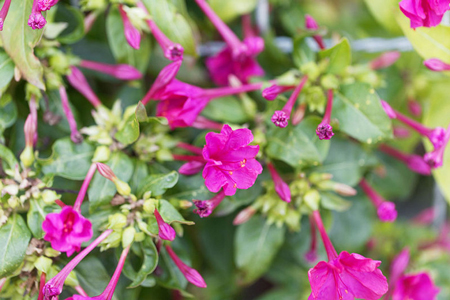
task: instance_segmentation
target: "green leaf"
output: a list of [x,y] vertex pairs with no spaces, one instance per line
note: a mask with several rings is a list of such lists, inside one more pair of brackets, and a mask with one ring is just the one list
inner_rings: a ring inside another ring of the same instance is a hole
[[[13,125],[15,122],[17,118],[17,108],[15,103],[12,99],[11,95],[7,94],[1,98],[0,103],[0,135],[2,134],[5,129]],[[1,70],[0,68],[0,78],[2,78]]]
[[142,242],[141,247],[143,255],[143,261],[139,271],[135,273],[132,279],[134,281],[127,288],[134,288],[140,285],[147,277],[150,274],[154,271],[158,264],[158,252],[155,245],[150,237],[148,237]]
[[141,180],[148,176],[149,173],[146,162],[142,161],[138,159],[134,159],[134,171],[132,176],[130,180],[130,185],[133,194],[137,194],[138,187]]
[[243,272],[243,281],[249,283],[260,277],[262,275],[268,270],[275,256],[283,243],[284,239],[285,228],[267,224],[265,219],[259,215],[250,219],[249,221],[238,227],[235,237],[235,263],[239,270]]
[[8,167],[6,169],[14,170],[16,165],[18,165],[18,162],[16,158],[9,148],[1,144],[0,145],[0,157],[2,160],[4,165],[6,163]]
[[346,210],[350,208],[351,204],[352,203],[335,194],[326,192],[322,192],[320,193],[321,197],[321,201],[320,202],[321,206],[327,209],[336,211],[341,212]]
[[249,119],[242,106],[242,102],[235,97],[222,97],[222,98],[212,101],[208,104],[202,112],[202,114],[209,119],[226,123],[240,124],[245,122]]
[[13,77],[14,75],[14,63],[12,59],[4,50],[0,48],[0,78],[2,79],[0,82],[0,90],[7,86]]
[[[104,177],[97,172],[94,176],[90,185],[88,189],[88,193],[90,205],[90,212],[102,205],[109,203],[114,195],[115,195],[117,190],[114,183]],[[133,173],[133,162],[130,157],[122,152],[116,152],[112,154],[110,159],[106,163],[113,171],[116,176],[121,180],[125,182],[129,181]]]
[[149,62],[151,51],[151,43],[149,37],[145,35],[142,36],[140,46],[137,50],[131,47],[126,40],[124,33],[124,26],[117,7],[112,7],[107,17],[106,24],[106,28],[108,40],[113,55],[118,63],[125,63],[133,66],[143,73],[145,73]]
[[59,206],[55,204],[56,205],[46,205],[42,200],[30,199],[30,208],[27,214],[27,220],[28,226],[30,230],[35,238],[42,239],[45,234],[42,228],[42,223],[45,219],[46,215],[49,213],[55,212],[59,210]]
[[32,30],[27,24],[30,13],[32,8],[33,0],[23,0],[21,1],[11,1],[8,16],[5,20],[3,29],[0,33],[5,51],[7,52],[14,62],[16,67],[19,69],[21,74],[26,80],[40,89],[45,90],[45,85],[43,81],[43,69],[39,60],[34,56],[33,49],[40,39],[44,30]]
[[329,63],[326,70],[327,73],[338,74],[345,70],[351,63],[351,50],[350,45],[347,38],[343,38],[340,42],[331,48],[323,50],[318,53],[319,59],[329,59]]
[[316,58],[316,54],[308,45],[305,38],[302,36],[294,39],[294,42],[293,47],[294,47],[292,55],[293,55],[294,64],[298,67],[300,67],[305,64],[309,62],[315,62]]
[[23,262],[28,244],[31,237],[31,234],[22,217],[17,214],[12,214],[7,221],[0,229],[0,251],[0,277],[3,278],[12,274]]
[[[393,33],[400,34],[401,30],[395,19],[395,14],[399,9],[399,0],[364,0],[369,9],[371,13],[380,24]],[[404,16],[405,20],[407,18]]]
[[391,122],[381,105],[380,99],[374,90],[368,84],[362,83],[352,83],[354,84],[343,85],[338,93],[335,93],[334,105],[332,113],[332,118],[338,119],[339,123],[339,130],[362,142],[370,144],[380,142],[386,139],[392,138],[392,129]]
[[159,203],[159,211],[165,222],[170,224],[175,223],[179,223],[187,225],[192,225],[195,223],[191,221],[186,221],[176,208],[166,200],[160,200]]
[[447,38],[450,34],[450,27],[444,25],[440,25],[431,28],[425,27],[419,27],[415,29],[410,28],[410,20],[399,11],[397,12],[396,19],[404,33],[411,43],[419,55],[425,59],[437,58],[447,63],[450,63],[450,40]]
[[324,140],[320,141],[315,132],[318,125],[321,121],[318,117],[306,117],[299,125],[295,126],[290,125],[285,128],[280,128],[272,125],[267,135],[268,144],[266,150],[269,157],[283,161],[295,168],[295,167],[309,163],[317,165],[323,161],[327,155],[329,147],[329,141]]
[[[159,267],[161,267],[162,271],[160,276],[156,277],[158,284],[164,287],[171,289],[177,289],[182,290],[187,286],[188,282],[184,276],[175,264],[169,255],[164,247],[162,247],[159,254]],[[174,250],[179,257],[185,264],[190,265],[190,260],[185,257],[184,252],[180,252],[175,249]]]
[[57,9],[55,13],[55,23],[63,22],[67,24],[67,27],[58,35],[57,40],[62,43],[70,44],[74,43],[83,38],[84,34],[84,17],[80,10],[68,5],[60,4],[56,6]]
[[165,0],[143,0],[143,1],[151,16],[160,29],[170,40],[183,46],[185,54],[196,56],[196,47],[192,29],[184,16],[178,12],[176,8],[171,1]]
[[151,197],[162,195],[168,189],[174,187],[178,180],[178,173],[175,171],[171,171],[170,173],[164,174],[152,174],[143,179],[139,185],[137,197],[142,197],[147,191],[151,191]]
[[335,135],[331,140],[331,144],[330,148],[332,149],[329,153],[322,166],[316,167],[315,172],[329,173],[333,175],[333,180],[342,183],[352,186],[358,184],[367,168],[367,167],[376,165],[377,161],[374,156],[365,151],[361,145],[339,136]]
[[135,142],[139,137],[140,132],[139,123],[136,114],[132,114],[132,115],[128,117],[125,123],[122,128],[119,129],[115,135],[115,138],[121,143],[125,146],[129,145]]
[[240,0],[229,0],[225,1],[221,0],[209,0],[208,2],[211,7],[216,13],[220,18],[226,22],[230,21],[237,17],[241,15],[247,14],[253,11],[256,7],[258,0],[248,0],[244,1]]
[[71,141],[69,137],[60,139],[55,142],[52,147],[52,155],[48,158],[45,159],[39,158],[38,162],[43,166],[42,170],[44,174],[51,174],[51,173],[64,178],[74,180],[83,180],[85,177],[91,164],[91,160],[94,152],[94,147],[84,141],[80,144],[76,144]]

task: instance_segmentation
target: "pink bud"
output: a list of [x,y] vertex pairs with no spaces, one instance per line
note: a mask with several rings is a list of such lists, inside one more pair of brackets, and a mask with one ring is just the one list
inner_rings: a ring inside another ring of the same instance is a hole
[[38,29],[42,29],[46,24],[46,19],[42,16],[41,12],[33,12],[29,17],[28,22],[28,26],[29,26],[34,30]]
[[159,237],[162,239],[172,241],[174,240],[176,236],[176,232],[175,231],[170,225],[165,222],[160,214],[156,208],[155,207],[154,213],[159,229]]
[[275,111],[271,119],[272,122],[278,127],[283,128],[287,127],[288,123],[288,120],[291,118],[283,111],[278,110],[276,111]]
[[113,65],[96,62],[86,60],[82,60],[79,66],[89,69],[101,72],[109,75],[121,80],[136,80],[142,78],[142,74],[138,70],[132,66],[125,64]]
[[119,5],[119,10],[124,26],[124,33],[127,41],[129,45],[135,49],[139,49],[140,47],[141,35],[139,31],[139,30],[134,27],[129,19],[127,14],[123,8],[122,4]]
[[394,137],[401,139],[407,138],[410,137],[410,131],[406,128],[399,126],[393,126],[393,131]]
[[68,80],[70,84],[84,96],[94,107],[98,107],[101,103],[99,99],[92,90],[83,74],[79,69],[74,66],[71,66],[71,72],[67,77]]
[[202,288],[206,288],[207,286],[204,280],[200,274],[194,269],[186,265],[175,253],[169,245],[166,245],[165,247],[169,255],[172,259],[176,265],[183,274],[187,280],[189,282],[197,286]]
[[397,217],[397,213],[396,208],[394,203],[392,202],[385,201],[380,204],[377,209],[377,213],[380,220],[384,222],[393,222],[395,221]]
[[436,58],[432,58],[424,61],[424,64],[429,70],[437,72],[447,71],[450,70],[450,65],[445,63],[440,60]]
[[333,127],[329,124],[319,124],[316,130],[316,133],[320,140],[330,140],[334,134],[332,128]]
[[381,55],[375,59],[370,63],[370,67],[372,70],[376,70],[386,68],[390,66],[396,62],[400,57],[400,52],[396,51],[392,51],[390,52],[386,52]]
[[294,85],[290,86],[282,86],[275,84],[273,84],[273,85],[269,87],[264,89],[262,93],[262,96],[266,99],[271,101],[275,99],[278,95],[287,91],[295,88],[295,86]]
[[179,168],[178,172],[183,175],[185,175],[187,176],[196,174],[203,170],[203,167],[204,169],[206,163],[204,162],[192,161],[184,164]]
[[113,181],[117,178],[113,171],[112,170],[109,166],[103,163],[97,163],[97,169],[102,176],[112,181]]
[[407,158],[406,163],[408,167],[408,168],[417,173],[424,175],[431,175],[431,168],[429,164],[420,156],[418,155],[411,155]]
[[48,10],[58,2],[58,0],[38,0],[38,4],[39,10],[44,11]]
[[256,209],[251,206],[248,207],[241,211],[237,214],[233,221],[233,225],[238,225],[242,224],[246,222],[256,213]]
[[308,29],[313,30],[317,30],[319,27],[315,19],[311,16],[307,14],[306,16],[305,14],[305,27]]
[[27,147],[33,147],[34,136],[36,131],[36,128],[34,120],[31,114],[29,114],[26,120],[24,125],[25,143]]
[[291,202],[291,192],[289,187],[287,183],[283,181],[279,174],[277,172],[275,168],[272,163],[268,163],[267,165],[269,169],[270,173],[275,185],[275,190],[281,199],[282,200],[286,202]]

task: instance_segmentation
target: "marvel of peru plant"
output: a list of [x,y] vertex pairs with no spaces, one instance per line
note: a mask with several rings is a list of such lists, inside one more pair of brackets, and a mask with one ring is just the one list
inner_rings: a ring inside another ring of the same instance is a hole
[[210,300],[246,299],[265,300],[450,300],[450,223],[447,212],[450,199],[450,0],[302,0],[0,0],[0,300],[86,300],[191,299]]

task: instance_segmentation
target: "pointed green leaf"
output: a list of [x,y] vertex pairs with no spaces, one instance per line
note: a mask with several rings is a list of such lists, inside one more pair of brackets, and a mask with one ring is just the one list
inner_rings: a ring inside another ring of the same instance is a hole
[[162,195],[168,189],[172,187],[177,183],[178,179],[178,174],[175,170],[171,172],[166,174],[153,174],[148,176],[140,183],[137,196],[141,198],[146,191],[151,191],[151,197]]
[[331,48],[323,50],[318,53],[319,59],[328,59],[329,63],[327,67],[326,72],[334,74],[338,74],[345,70],[345,68],[351,64],[351,50],[350,45],[347,38],[343,38],[340,42]]
[[14,75],[14,63],[11,57],[2,49],[0,49],[0,78],[2,79],[0,82],[0,90],[7,86],[13,77]]

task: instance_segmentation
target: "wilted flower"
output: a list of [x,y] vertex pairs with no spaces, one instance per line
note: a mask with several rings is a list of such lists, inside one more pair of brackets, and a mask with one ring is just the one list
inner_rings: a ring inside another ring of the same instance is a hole
[[38,4],[40,0],[34,0],[33,3],[32,10],[28,20],[28,26],[29,26],[34,30],[43,28],[46,24],[46,20],[42,15],[41,11]]
[[196,207],[193,212],[197,214],[202,218],[204,217],[208,217],[213,211],[222,201],[225,197],[225,193],[222,189],[219,193],[212,198],[208,200],[193,200],[193,202]]
[[332,128],[330,124],[331,116],[333,101],[333,92],[330,88],[330,90],[328,90],[328,97],[326,109],[325,113],[321,122],[318,126],[316,130],[316,133],[320,140],[324,140],[322,139],[329,140],[334,134]]
[[283,180],[278,173],[272,163],[268,163],[267,165],[269,169],[270,173],[275,185],[275,190],[276,192],[283,201],[287,202],[291,202],[291,192],[289,187],[287,183],[283,181]]
[[262,93],[262,96],[266,99],[271,101],[276,99],[278,95],[285,92],[295,88],[297,86],[291,85],[286,86],[274,84],[269,87],[264,89]]
[[[305,27],[310,30],[315,30],[319,29],[319,27],[317,23],[313,17],[309,15],[305,15]],[[313,37],[316,42],[321,50],[325,49],[325,46],[322,37],[319,35],[314,35]]]

